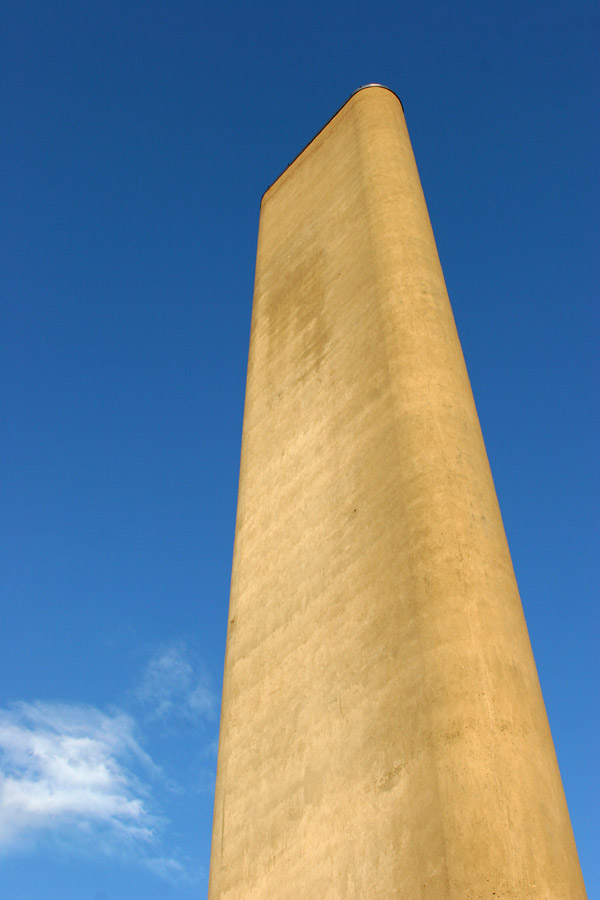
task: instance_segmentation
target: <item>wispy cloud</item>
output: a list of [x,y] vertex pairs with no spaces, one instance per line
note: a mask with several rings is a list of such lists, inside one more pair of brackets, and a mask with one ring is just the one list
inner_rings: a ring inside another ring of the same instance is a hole
[[0,709],[0,850],[4,851],[34,836],[46,833],[61,837],[66,831],[84,841],[95,835],[102,839],[98,843],[106,851],[150,845],[155,839],[160,820],[148,810],[148,790],[136,771],[141,771],[146,777],[156,769],[136,739],[133,720],[125,714],[108,715],[92,707],[44,703],[21,703],[7,709]]
[[186,865],[173,857],[148,857],[144,862],[145,869],[146,868],[166,881],[194,883],[204,874],[202,869],[197,865],[194,867],[188,860]]
[[145,706],[152,718],[163,720],[173,718],[186,719],[191,722],[196,722],[202,718],[213,719],[218,701],[205,676],[192,661],[190,654],[183,642],[172,642],[158,650],[149,661],[135,692],[136,699]]
[[[134,689],[126,694],[128,712],[114,708],[104,711],[90,705],[42,702],[16,703],[0,709],[0,854],[46,848],[65,852],[68,858],[75,852],[118,859],[122,863],[135,864],[173,883],[198,883],[204,876],[200,866],[186,852],[188,831],[177,825],[188,798],[214,782],[203,759],[214,754],[205,723],[215,718],[216,700],[199,663],[183,642],[173,642],[161,647],[151,656]],[[150,746],[162,765],[157,766],[145,748]],[[184,845],[177,846],[178,834]]]

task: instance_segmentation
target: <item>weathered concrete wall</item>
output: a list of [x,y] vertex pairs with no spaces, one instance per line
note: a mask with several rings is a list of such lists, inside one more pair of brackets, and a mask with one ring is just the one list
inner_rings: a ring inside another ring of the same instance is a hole
[[400,102],[384,87],[368,87],[354,96],[264,195],[261,212],[224,685],[209,900],[534,900],[574,900],[585,896],[563,790],[485,449]]

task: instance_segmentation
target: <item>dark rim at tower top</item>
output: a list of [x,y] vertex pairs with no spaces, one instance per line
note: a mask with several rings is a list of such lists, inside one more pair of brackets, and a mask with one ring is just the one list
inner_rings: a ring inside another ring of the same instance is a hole
[[278,176],[265,190],[261,198],[261,205],[267,193],[314,141],[329,124],[335,118],[354,96],[364,90],[371,88],[380,88],[389,92],[398,100],[403,111],[404,109],[402,102],[398,95],[390,88],[382,84],[376,83],[369,83],[358,87],[325,123],[281,172]]

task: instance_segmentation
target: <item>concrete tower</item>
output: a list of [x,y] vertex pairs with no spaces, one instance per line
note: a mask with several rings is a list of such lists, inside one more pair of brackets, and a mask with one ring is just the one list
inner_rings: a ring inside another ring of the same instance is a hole
[[261,209],[224,683],[209,893],[212,900],[578,900],[585,894],[554,749],[479,423],[401,107],[396,95],[378,85],[357,91],[264,195]]

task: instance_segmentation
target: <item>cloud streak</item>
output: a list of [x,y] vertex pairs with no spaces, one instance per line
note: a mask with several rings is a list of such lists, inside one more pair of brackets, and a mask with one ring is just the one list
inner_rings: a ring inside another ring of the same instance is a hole
[[89,706],[39,703],[17,703],[9,709],[0,709],[0,851],[5,851],[41,833],[60,835],[66,831],[87,841],[96,834],[105,851],[118,852],[127,847],[149,846],[155,840],[160,822],[148,809],[148,791],[137,772],[143,772],[146,778],[157,770],[136,739],[133,719],[122,713],[109,715]]
[[[123,864],[134,864],[171,883],[196,884],[205,875],[189,853],[189,819],[184,829],[176,824],[182,815],[189,818],[188,800],[206,780],[206,720],[214,720],[217,702],[199,663],[182,640],[159,646],[142,672],[135,689],[125,694],[130,714],[114,707],[104,711],[90,705],[42,702],[18,702],[0,709],[0,855],[36,850],[116,859]],[[142,745],[140,726],[144,726],[143,739],[165,766],[158,767]]]
[[196,722],[203,718],[214,719],[217,703],[216,698],[209,686],[207,679],[195,669],[182,642],[174,642],[161,648],[150,660],[135,691],[136,699],[149,710],[150,717],[157,720],[180,719]]

